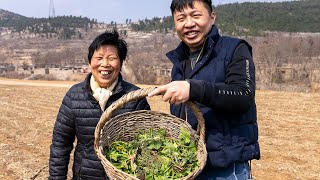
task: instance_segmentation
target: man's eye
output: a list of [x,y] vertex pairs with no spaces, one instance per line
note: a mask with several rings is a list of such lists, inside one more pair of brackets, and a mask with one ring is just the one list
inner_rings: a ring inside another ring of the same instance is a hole
[[184,20],[184,18],[177,18],[177,22],[178,21],[180,22]]

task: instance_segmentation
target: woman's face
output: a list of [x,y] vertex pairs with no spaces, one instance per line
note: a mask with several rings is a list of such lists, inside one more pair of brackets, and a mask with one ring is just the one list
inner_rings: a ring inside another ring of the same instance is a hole
[[92,57],[90,65],[91,71],[95,79],[99,85],[100,87],[107,88],[111,86],[112,84],[117,78],[120,72],[121,66],[120,60],[118,54],[117,48],[115,46],[111,45],[102,45],[100,48],[95,51]]

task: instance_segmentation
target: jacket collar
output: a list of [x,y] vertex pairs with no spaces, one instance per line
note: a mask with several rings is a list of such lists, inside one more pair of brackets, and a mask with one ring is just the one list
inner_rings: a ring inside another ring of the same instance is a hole
[[[176,49],[173,50],[167,53],[166,55],[173,64],[181,70],[182,70],[182,66],[181,62],[187,59],[188,58],[186,54],[189,50],[188,46],[183,42],[181,42]],[[206,38],[207,38],[206,42],[204,51],[204,55],[208,53],[208,51],[212,50],[215,46],[218,41],[220,37],[217,27],[214,24],[211,29]],[[209,59],[204,57],[203,60],[206,61]],[[202,64],[204,64],[203,62]],[[195,68],[197,68],[196,66]]]

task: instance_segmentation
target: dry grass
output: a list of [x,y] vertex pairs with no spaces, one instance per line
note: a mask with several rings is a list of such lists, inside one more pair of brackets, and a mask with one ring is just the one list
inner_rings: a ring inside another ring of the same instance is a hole
[[320,129],[320,94],[289,93],[285,92],[259,91],[256,98],[257,102],[260,135],[259,139],[261,146],[261,151],[262,157],[260,161],[254,161],[254,172],[257,179],[308,179],[312,180],[316,179],[320,179],[320,134],[318,133]]
[[[320,94],[308,94],[267,91],[258,91],[256,96],[259,122],[259,138],[262,156],[261,160],[252,162],[253,166],[253,174],[256,180],[275,179],[320,179],[320,135],[318,132],[320,129]],[[46,165],[48,164],[49,150],[53,125],[62,99],[68,88],[64,87],[29,86],[17,85],[2,85],[0,84],[0,162],[0,179],[29,179],[42,169],[45,169],[34,179],[46,179],[47,175]],[[159,96],[154,98],[148,99],[153,110],[168,112],[168,104],[161,101]]]

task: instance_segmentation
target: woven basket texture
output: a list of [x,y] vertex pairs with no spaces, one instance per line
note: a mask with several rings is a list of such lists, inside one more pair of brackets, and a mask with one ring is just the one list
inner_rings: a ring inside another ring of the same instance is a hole
[[190,106],[198,120],[198,127],[197,131],[193,130],[191,126],[184,120],[169,114],[148,110],[143,110],[124,113],[114,117],[110,118],[113,112],[123,107],[127,103],[147,96],[154,88],[146,88],[130,92],[119,99],[107,108],[105,112],[102,115],[99,122],[96,127],[95,134],[94,149],[104,168],[106,173],[111,180],[117,179],[122,180],[124,179],[137,180],[139,179],[118,169],[105,157],[104,148],[116,140],[131,141],[135,136],[135,135],[143,129],[147,129],[152,128],[157,130],[161,128],[165,128],[168,137],[177,138],[179,137],[181,127],[183,127],[189,131],[192,139],[194,139],[197,143],[197,157],[200,167],[185,177],[180,180],[193,179],[202,171],[206,163],[207,157],[206,147],[204,141],[204,135],[205,129],[204,120],[201,112],[193,102],[187,102],[188,106]]

